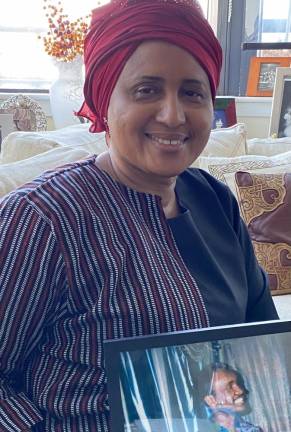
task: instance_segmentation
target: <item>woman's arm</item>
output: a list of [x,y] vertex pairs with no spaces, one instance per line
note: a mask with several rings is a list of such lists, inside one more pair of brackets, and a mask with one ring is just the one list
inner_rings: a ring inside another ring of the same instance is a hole
[[238,204],[235,198],[229,190],[230,200],[232,203],[233,225],[235,230],[237,233],[244,257],[245,263],[245,268],[248,286],[248,297],[246,317],[246,322],[253,322],[273,320],[279,319],[270,291],[268,277],[265,271],[262,269],[257,260],[249,233],[246,225],[240,216]]
[[274,303],[272,299],[269,286],[268,277],[264,270],[259,265],[255,256],[254,250],[246,227],[243,221],[240,221],[239,236],[241,245],[244,251],[248,284],[248,303],[246,321],[251,322],[273,320],[279,319]]
[[2,432],[15,431],[27,431],[42,420],[41,414],[24,393],[22,388],[17,390],[11,382],[15,381],[18,385],[19,378],[24,374],[25,363],[41,339],[44,327],[57,302],[56,286],[62,272],[63,264],[49,223],[42,218],[27,202],[25,197],[14,195],[10,196],[7,200],[0,205],[0,423]]

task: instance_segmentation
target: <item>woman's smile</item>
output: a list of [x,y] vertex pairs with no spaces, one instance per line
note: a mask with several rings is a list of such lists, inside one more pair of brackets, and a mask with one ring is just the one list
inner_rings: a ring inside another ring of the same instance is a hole
[[[158,144],[162,148],[167,147],[167,150],[176,151],[183,146],[186,142],[188,138],[189,137],[185,134],[179,133],[168,134],[164,133],[145,133],[145,136],[150,140],[156,144]],[[169,150],[168,147],[172,147]]]

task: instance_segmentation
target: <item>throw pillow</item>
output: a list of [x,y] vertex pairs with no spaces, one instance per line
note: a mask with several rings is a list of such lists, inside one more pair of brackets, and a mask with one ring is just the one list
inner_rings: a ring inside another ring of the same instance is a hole
[[291,137],[285,137],[283,138],[277,138],[279,139],[269,138],[263,139],[255,138],[247,140],[246,145],[246,153],[252,155],[260,155],[271,156],[289,151],[291,151]]
[[90,149],[91,153],[99,154],[107,148],[105,140],[105,134],[103,133],[94,134],[89,131],[89,124],[83,124],[70,126],[57,130],[41,132],[14,132],[8,135],[4,140],[2,144],[0,163],[5,164],[25,159],[47,151],[57,147],[86,145]]
[[37,177],[45,171],[53,169],[61,165],[89,157],[91,153],[82,146],[73,147],[67,146],[65,147],[59,147],[48,151],[27,159],[9,164],[0,164],[0,198],[16,188],[32,180]]
[[241,123],[237,124],[227,128],[218,128],[211,131],[209,139],[207,144],[200,156],[191,164],[191,167],[200,167],[200,162],[201,158],[211,158],[216,156],[220,157],[229,158],[246,154],[246,132],[245,125]]
[[233,189],[230,183],[233,177],[228,174],[238,171],[243,171],[258,170],[264,174],[268,168],[268,170],[275,168],[272,172],[288,172],[291,168],[291,151],[270,157],[254,155],[246,155],[238,157],[230,158],[206,157],[201,157],[199,160],[199,167],[205,170],[219,180],[229,185]]
[[248,228],[253,244],[256,256],[260,264],[268,274],[272,294],[276,294],[291,293],[291,170],[290,173],[272,174],[264,174],[245,172],[237,172],[235,176],[236,194],[242,216]]
[[220,128],[212,130],[211,131],[208,143],[200,156],[209,157],[215,156],[220,157],[232,157],[244,155],[246,154],[246,129],[244,124],[240,123],[227,128]]

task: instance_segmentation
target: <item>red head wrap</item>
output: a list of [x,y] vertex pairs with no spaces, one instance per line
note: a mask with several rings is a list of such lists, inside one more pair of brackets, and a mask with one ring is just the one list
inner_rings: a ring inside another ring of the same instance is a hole
[[222,53],[220,45],[209,24],[204,17],[200,7],[195,0],[111,0],[110,4],[94,9],[92,18],[91,27],[85,41],[84,58],[86,73],[84,88],[85,102],[77,115],[84,116],[92,121],[91,132],[100,132],[106,130],[104,120],[107,116],[110,98],[116,83],[127,61],[139,45],[148,40],[160,40],[177,45],[190,53],[200,64],[207,74],[209,79],[213,101],[218,86],[222,60]]

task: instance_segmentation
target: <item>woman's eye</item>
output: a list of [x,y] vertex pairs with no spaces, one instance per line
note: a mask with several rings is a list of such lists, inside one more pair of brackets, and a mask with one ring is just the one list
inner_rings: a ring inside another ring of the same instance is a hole
[[146,97],[144,98],[156,95],[158,93],[158,89],[155,88],[150,86],[143,86],[138,88],[137,87],[136,94],[138,98],[139,98]]
[[204,94],[203,96],[202,92],[194,90],[189,89],[185,89],[184,92],[184,94],[188,97],[196,100],[200,100],[204,98]]

